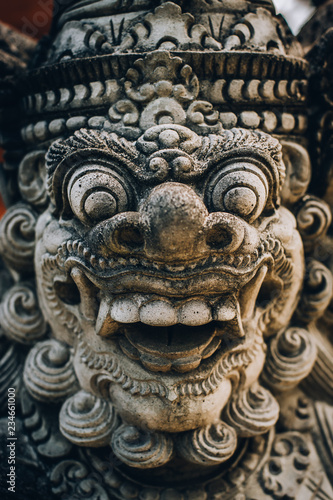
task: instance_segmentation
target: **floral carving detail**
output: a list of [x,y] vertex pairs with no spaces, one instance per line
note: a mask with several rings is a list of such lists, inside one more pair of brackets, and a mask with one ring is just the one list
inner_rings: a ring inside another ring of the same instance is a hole
[[161,49],[168,50],[177,49],[186,50],[192,48],[209,48],[217,50],[221,48],[221,43],[213,39],[208,32],[205,27],[199,24],[194,24],[194,19],[192,15],[188,13],[183,14],[181,9],[177,4],[168,1],[155,9],[154,13],[150,13],[145,16],[143,23],[136,24],[132,30],[132,34],[127,36],[120,46],[120,50],[132,48],[136,50],[148,50]]
[[19,188],[23,198],[30,203],[38,207],[43,207],[47,201],[47,193],[45,187],[45,179],[46,175],[45,164],[45,151],[40,150],[38,151],[33,151],[24,157],[19,166],[18,177]]
[[181,58],[177,57],[172,57],[167,51],[155,54],[149,54],[143,59],[137,59],[132,68],[128,70],[124,87],[127,97],[136,102],[149,102],[155,97],[168,97],[172,96],[177,100],[184,103],[193,101],[198,96],[199,90],[199,81],[192,69],[188,64],[184,64]]
[[70,500],[73,498],[84,498],[88,500],[110,500],[107,492],[95,477],[89,477],[89,468],[81,462],[74,460],[65,460],[56,465],[52,471],[50,478],[52,485],[52,492],[63,499]]
[[[310,451],[303,436],[296,432],[288,432],[277,436],[273,444],[270,458],[264,466],[261,473],[262,486],[265,493],[272,494],[277,499],[289,498],[293,500],[297,498],[296,496],[299,485],[305,478],[304,472],[308,469],[311,460]],[[292,475],[290,472],[292,469]]]
[[[247,47],[251,44],[259,46],[259,50],[268,50],[284,54],[284,48],[278,32],[278,25],[275,20],[273,20],[265,9],[260,8],[254,13],[247,13],[242,20],[238,21],[232,29],[230,34],[226,39],[224,43],[224,48],[229,50],[234,49],[238,49],[241,47]],[[266,29],[264,35],[262,32],[262,26],[264,22],[266,25]]]
[[217,110],[213,110],[213,106],[211,103],[204,101],[194,101],[189,107],[187,113],[188,118],[193,124],[193,128],[200,130],[201,133],[209,133],[218,132],[222,129],[222,125],[219,119],[219,114]]

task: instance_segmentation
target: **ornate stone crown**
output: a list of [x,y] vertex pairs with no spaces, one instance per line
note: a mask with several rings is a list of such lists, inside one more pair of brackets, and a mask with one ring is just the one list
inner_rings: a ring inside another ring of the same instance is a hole
[[[153,2],[130,2],[121,4],[110,2],[73,3],[58,17],[51,46],[44,53],[44,66],[36,69],[24,83],[26,115],[31,118],[21,132],[25,142],[45,141],[83,127],[116,131],[130,140],[136,139],[151,126],[166,123],[185,125],[200,134],[214,133],[237,126],[252,129],[260,129],[270,133],[304,135],[307,125],[305,105],[307,86],[307,63],[300,57],[301,49],[293,39],[287,27],[271,15],[273,8],[270,2],[240,2],[237,8],[224,2],[196,1],[182,9],[183,2],[161,2],[160,6]],[[59,112],[70,117],[59,118]]]

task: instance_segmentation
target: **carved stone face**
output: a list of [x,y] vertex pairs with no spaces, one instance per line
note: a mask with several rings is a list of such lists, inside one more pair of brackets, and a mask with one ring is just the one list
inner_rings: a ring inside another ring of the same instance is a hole
[[[55,0],[52,33],[35,51],[27,72],[17,65],[22,47],[34,51],[22,38],[16,48],[10,29],[0,27],[2,63],[9,73],[0,85],[1,137],[6,154],[0,175],[9,207],[0,222],[0,403],[7,420],[8,394],[17,394],[17,429],[22,429],[24,470],[37,465],[56,498],[112,498],[140,500],[195,500],[333,497],[330,485],[332,456],[328,452],[331,441],[333,352],[330,337],[333,323],[332,160],[331,38],[328,33],[306,56],[270,0],[177,0],[169,1]],[[42,497],[49,486],[41,480]]]
[[[225,419],[234,427],[240,426],[239,408],[246,403],[258,414],[258,429],[246,430],[245,435],[260,433],[271,426],[278,417],[278,406],[270,394],[257,383],[265,358],[264,337],[277,332],[288,324],[295,307],[303,275],[303,248],[293,215],[279,204],[279,192],[285,175],[279,142],[266,134],[237,129],[202,138],[186,127],[166,124],[149,128],[134,144],[114,134],[82,130],[69,139],[53,143],[47,155],[48,187],[52,205],[39,219],[35,260],[40,301],[56,338],[74,346],[74,366],[81,388],[113,403],[122,418],[128,423],[154,431],[181,432],[208,426],[220,420],[221,411],[225,408]],[[268,421],[260,417],[260,412],[269,413]]]

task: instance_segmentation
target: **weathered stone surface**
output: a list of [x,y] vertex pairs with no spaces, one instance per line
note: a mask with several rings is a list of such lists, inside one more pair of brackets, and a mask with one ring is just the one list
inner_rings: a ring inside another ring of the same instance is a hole
[[18,415],[32,466],[52,498],[203,500],[332,499],[332,398],[333,394],[332,297],[333,246],[332,237],[331,86],[330,31],[306,54],[268,0],[210,1],[89,1],[56,2],[53,30],[31,63],[29,72],[20,64],[19,76],[6,87],[10,112],[21,109],[14,128],[4,132],[8,160],[5,165],[8,193],[18,192],[20,199],[13,203],[0,223],[0,250],[4,280],[0,289],[0,403],[6,417],[8,387],[16,388]]

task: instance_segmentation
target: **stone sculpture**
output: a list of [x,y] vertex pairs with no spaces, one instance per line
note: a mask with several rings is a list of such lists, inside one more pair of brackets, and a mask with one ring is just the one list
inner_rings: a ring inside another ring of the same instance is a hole
[[25,468],[40,483],[26,485],[36,498],[88,499],[202,500],[333,499],[332,410],[333,379],[332,314],[332,122],[330,30],[305,53],[269,0],[210,1],[92,0],[83,2],[58,0],[51,35],[34,49],[32,42],[20,39],[28,55],[17,64],[8,47],[4,65],[7,73],[0,90],[2,138],[6,151],[2,180],[8,208],[0,223],[1,283],[1,371],[2,437],[7,433],[7,388],[16,389],[18,450],[24,458]]

